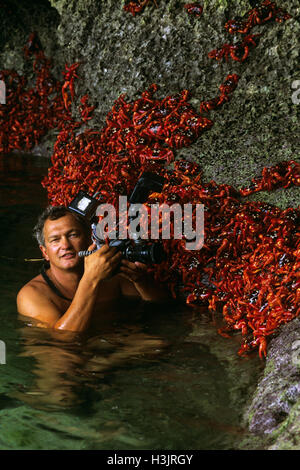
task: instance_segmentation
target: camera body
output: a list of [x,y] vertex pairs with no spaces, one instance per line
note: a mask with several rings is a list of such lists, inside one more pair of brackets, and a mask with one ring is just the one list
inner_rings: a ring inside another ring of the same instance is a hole
[[[145,241],[137,236],[132,239],[121,239],[117,237],[109,241],[109,246],[118,248],[121,252],[124,258],[132,262],[137,261],[146,264],[157,264],[163,262],[165,255],[161,242]],[[91,223],[92,233],[92,239],[98,247],[92,251],[85,251],[79,252],[79,256],[87,256],[98,250],[105,244],[104,240],[99,238],[97,234],[97,224],[96,211],[101,202],[96,199],[96,195],[91,196],[80,190],[77,195],[72,201],[68,207],[69,210],[86,219]],[[158,175],[148,172],[144,172],[137,182],[129,199],[130,204],[141,204],[147,200],[148,196],[151,192],[161,192],[164,183],[164,179]]]

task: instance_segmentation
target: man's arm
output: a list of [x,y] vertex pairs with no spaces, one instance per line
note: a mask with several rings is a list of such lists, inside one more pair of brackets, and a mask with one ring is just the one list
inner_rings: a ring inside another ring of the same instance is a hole
[[126,260],[122,259],[120,270],[121,275],[132,283],[131,286],[125,283],[121,283],[122,292],[126,295],[127,290],[131,287],[131,292],[133,287],[136,292],[142,299],[146,301],[159,302],[171,301],[172,298],[170,293],[165,286],[157,283],[148,275],[147,271],[147,267],[145,264],[137,262],[133,263]]
[[[47,326],[57,329],[64,330],[81,332],[87,328],[92,315],[95,303],[97,299],[99,288],[103,280],[110,278],[113,274],[120,261],[121,254],[114,249],[105,245],[99,250],[85,258],[85,268],[84,273],[80,281],[74,297],[69,307],[63,315],[51,300],[34,284],[30,284],[21,289],[17,297],[17,305],[19,314],[32,317],[42,322]],[[88,248],[93,249],[94,245]]]

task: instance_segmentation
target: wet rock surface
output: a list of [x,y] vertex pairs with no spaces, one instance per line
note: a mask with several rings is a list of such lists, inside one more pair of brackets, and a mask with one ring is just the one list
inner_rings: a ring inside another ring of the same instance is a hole
[[250,406],[245,416],[250,431],[254,436],[259,436],[265,447],[273,450],[280,449],[300,449],[300,347],[300,318],[296,319],[283,326],[278,336],[270,342],[265,370],[262,378],[259,382]]
[[[250,51],[249,58],[243,63],[228,61],[218,62],[207,57],[208,52],[235,39],[223,29],[227,20],[243,15],[251,8],[249,1],[205,0],[203,14],[200,18],[189,16],[183,8],[184,0],[157,0],[158,8],[151,1],[142,13],[134,17],[123,10],[124,0],[97,0],[35,0],[31,2],[2,0],[0,15],[2,29],[0,37],[0,68],[14,69],[32,79],[32,65],[24,60],[22,49],[31,31],[37,31],[47,56],[52,57],[54,74],[60,81],[66,63],[80,62],[79,78],[75,83],[77,98],[73,104],[74,117],[81,95],[88,93],[96,109],[90,125],[102,129],[106,115],[120,94],[126,93],[129,99],[135,99],[153,82],[159,85],[158,98],[188,89],[192,92],[191,102],[198,110],[200,102],[217,96],[219,87],[229,73],[237,73],[241,78],[230,102],[218,111],[211,112],[208,116],[215,125],[192,145],[177,152],[177,156],[199,161],[203,167],[203,180],[231,184],[238,188],[247,185],[263,168],[284,160],[293,159],[299,161],[299,123],[300,105],[294,86],[299,76],[300,9],[298,0],[276,2],[294,17],[281,25],[273,21],[252,31],[261,35],[258,46]],[[259,384],[245,418],[250,434],[249,440],[244,443],[246,448],[299,448],[299,365],[293,363],[296,352],[292,349],[300,336],[299,320],[295,320],[282,328],[279,334],[270,344],[264,375]],[[263,200],[283,208],[300,205],[299,187],[255,194],[249,198]],[[32,153],[50,158],[56,137],[52,131]],[[238,380],[236,390],[237,406],[244,406],[250,390],[245,379],[244,387]],[[234,381],[238,376],[238,356],[232,371]]]

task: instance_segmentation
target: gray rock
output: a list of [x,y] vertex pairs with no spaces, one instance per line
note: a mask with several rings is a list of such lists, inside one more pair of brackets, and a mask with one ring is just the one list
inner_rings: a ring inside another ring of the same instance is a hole
[[300,413],[300,319],[296,318],[282,327],[277,337],[271,341],[268,352],[265,370],[262,378],[259,382],[251,404],[247,411],[245,418],[249,426],[250,432],[261,437],[269,448],[276,449],[300,448]]

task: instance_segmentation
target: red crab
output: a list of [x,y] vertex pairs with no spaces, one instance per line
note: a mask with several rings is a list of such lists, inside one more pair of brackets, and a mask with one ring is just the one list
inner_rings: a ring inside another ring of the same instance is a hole
[[71,95],[71,100],[75,99],[74,98],[74,82],[75,78],[78,78],[78,75],[76,74],[76,70],[80,64],[77,62],[69,66],[66,65],[65,72],[63,72],[64,77],[65,81],[62,87],[62,94],[64,102],[65,107],[68,111],[70,103],[70,99],[69,96],[67,92],[68,87]]
[[203,8],[201,4],[200,6],[200,3],[195,2],[193,3],[185,4],[184,7],[187,11],[187,13],[195,16],[199,17],[201,16],[203,12]]
[[[132,0],[124,6],[124,10],[131,13],[134,16],[138,13],[142,11],[143,9],[151,0]],[[157,4],[156,0],[153,0],[156,6],[157,8]]]

